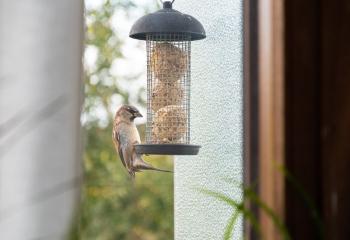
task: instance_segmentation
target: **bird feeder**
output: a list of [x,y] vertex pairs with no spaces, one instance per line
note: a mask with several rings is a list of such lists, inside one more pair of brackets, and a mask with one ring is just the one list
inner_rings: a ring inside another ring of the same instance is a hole
[[132,27],[129,36],[132,38],[146,41],[147,57],[147,108],[146,141],[144,144],[139,144],[135,145],[136,152],[140,154],[185,155],[197,155],[200,147],[201,146],[190,144],[190,95],[191,67],[191,41],[203,39],[206,37],[204,28],[200,22],[191,16],[172,9],[172,5],[174,1],[165,1],[161,10],[141,17]]

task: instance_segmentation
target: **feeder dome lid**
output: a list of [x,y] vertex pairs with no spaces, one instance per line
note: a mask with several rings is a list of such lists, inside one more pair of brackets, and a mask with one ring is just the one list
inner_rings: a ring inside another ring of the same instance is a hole
[[201,23],[195,18],[191,16],[172,9],[172,2],[167,1],[163,3],[163,9],[157,11],[153,13],[145,15],[136,21],[132,27],[129,36],[132,38],[142,40],[146,40],[146,35],[151,34],[160,34],[164,33],[179,34],[190,34],[191,38],[191,41],[203,39],[207,36]]

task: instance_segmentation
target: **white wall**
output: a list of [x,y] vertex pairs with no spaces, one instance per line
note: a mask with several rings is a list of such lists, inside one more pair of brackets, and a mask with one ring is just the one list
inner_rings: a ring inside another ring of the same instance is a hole
[[[192,143],[202,145],[199,155],[194,157],[189,156],[179,157],[175,159],[175,240],[183,240],[222,239],[225,226],[232,210],[223,203],[192,189],[196,187],[220,191],[239,199],[243,193],[221,180],[225,177],[233,177],[238,181],[242,181],[243,170],[242,163],[242,75],[242,21],[242,0],[222,0],[218,1],[206,0],[176,0],[173,6],[177,10],[192,15],[202,22],[207,32],[207,38],[204,40],[192,42],[192,89],[191,100],[192,108],[191,115]],[[233,239],[242,239],[242,220],[236,227]]]
[[33,239],[63,239],[70,227],[79,191],[80,161],[80,126],[79,122],[82,94],[81,61],[83,38],[83,4],[81,0],[60,0],[56,1],[40,0],[13,1],[8,0],[0,0],[0,159],[0,239],[16,240]]

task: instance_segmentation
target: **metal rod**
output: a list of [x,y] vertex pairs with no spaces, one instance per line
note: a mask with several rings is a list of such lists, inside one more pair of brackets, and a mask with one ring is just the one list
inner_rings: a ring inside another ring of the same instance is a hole
[[[165,2],[169,2],[171,1],[166,1],[158,0],[163,4]],[[173,4],[175,0],[172,0],[171,3],[172,4]]]

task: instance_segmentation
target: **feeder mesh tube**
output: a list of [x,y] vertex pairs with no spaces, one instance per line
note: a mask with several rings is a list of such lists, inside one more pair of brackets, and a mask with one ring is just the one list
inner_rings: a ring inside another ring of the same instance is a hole
[[147,111],[146,144],[190,144],[190,61],[191,47],[190,36],[187,34],[149,34],[146,41],[147,55]]

